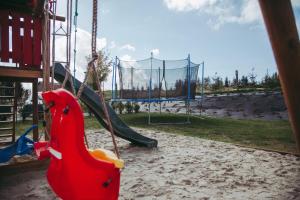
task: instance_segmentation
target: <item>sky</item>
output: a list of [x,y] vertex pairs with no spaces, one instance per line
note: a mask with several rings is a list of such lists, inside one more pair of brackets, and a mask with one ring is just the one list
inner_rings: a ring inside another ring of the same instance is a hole
[[[136,60],[149,58],[151,51],[158,59],[185,59],[190,53],[193,63],[205,62],[205,76],[214,77],[215,73],[224,78],[228,76],[231,80],[234,76],[234,71],[238,70],[240,75],[248,75],[253,67],[259,81],[267,72],[272,73],[276,71],[276,66],[268,36],[262,18],[257,0],[147,0],[100,0],[98,4],[98,38],[97,42],[98,48],[106,51],[111,58],[118,57],[125,60]],[[82,80],[87,62],[85,58],[90,53],[92,12],[92,0],[79,0],[78,10],[77,59],[76,58],[77,77]],[[65,43],[62,38],[56,38],[56,60],[63,60]],[[300,0],[292,0],[297,26],[300,27]],[[66,0],[58,0],[58,15],[65,15]],[[111,80],[109,76],[106,88],[110,86]],[[71,39],[74,40],[74,32]]]

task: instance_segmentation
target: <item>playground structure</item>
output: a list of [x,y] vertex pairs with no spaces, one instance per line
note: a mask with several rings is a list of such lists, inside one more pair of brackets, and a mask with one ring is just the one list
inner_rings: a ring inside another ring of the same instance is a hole
[[[73,84],[75,80],[70,73],[71,43],[72,0],[67,0],[67,25],[65,31],[62,25],[56,30],[55,20],[65,21],[64,17],[56,16],[56,7],[57,1],[34,1],[29,0],[17,2],[0,2],[1,54],[0,53],[1,63],[7,62],[0,70],[1,81],[17,81],[22,82],[31,81],[33,85],[32,97],[33,105],[33,122],[35,129],[33,136],[38,157],[51,157],[47,179],[55,193],[63,199],[73,199],[87,197],[91,199],[99,198],[104,199],[118,199],[120,179],[120,169],[123,165],[114,136],[114,129],[117,127],[112,125],[111,116],[109,112],[102,93],[98,76],[95,72],[95,63],[98,58],[96,53],[97,21],[97,0],[93,0],[92,39],[91,45],[92,57],[87,68],[87,76],[91,73],[95,76],[99,93],[91,91],[89,95],[93,95],[94,105],[100,107],[101,111],[97,116],[99,121],[110,131],[114,148],[114,153],[107,150],[96,149],[87,151],[89,146],[83,130],[83,115],[77,100],[83,96],[86,88],[86,80],[75,90]],[[62,83],[62,88],[69,84],[69,88],[76,97],[62,89],[54,93],[54,77],[55,67],[58,62],[55,56],[55,36],[66,36],[66,61],[58,61],[64,63],[65,74]],[[13,134],[1,136],[11,136],[13,145],[1,149],[1,159],[4,163],[15,154],[21,155],[32,152],[33,141],[25,137],[26,133],[15,142],[15,113],[13,113]],[[157,141],[142,136],[132,130],[116,116],[115,119],[119,126],[119,136],[138,144],[149,147],[157,147]],[[43,96],[46,103],[44,127],[46,141],[41,142],[37,131],[38,117],[38,96],[37,92],[38,78],[43,78]],[[80,182],[83,186],[77,190],[72,185],[70,190],[64,190],[67,186],[59,180],[64,177],[71,184],[78,185],[78,180],[72,182],[65,174],[74,172],[77,170],[86,172],[81,179],[85,180],[88,174],[94,181],[89,180]],[[69,139],[68,145],[73,143],[73,149],[77,149],[78,162],[74,163],[74,151],[60,149],[65,153],[63,159],[55,148]],[[50,85],[50,19],[52,19],[52,76]],[[72,165],[67,165],[67,171],[58,170],[56,158]],[[58,134],[57,130],[64,131],[63,126],[68,126],[73,128],[67,128],[69,134]],[[75,126],[77,117],[82,120],[77,130]],[[68,120],[61,124],[61,114]],[[99,180],[103,180],[101,190],[98,185]],[[12,53],[8,46],[12,40]],[[63,106],[65,106],[64,110],[54,111]],[[58,142],[57,138],[61,138],[65,141]],[[89,109],[99,109],[90,105]],[[12,113],[3,113],[7,116]],[[52,115],[50,119],[49,109]],[[56,129],[61,125],[62,129]],[[79,15],[76,10],[75,16]],[[81,162],[79,157],[84,158]],[[144,141],[149,140],[150,144]],[[71,170],[76,166],[75,171]],[[72,159],[68,163],[68,158]],[[60,30],[65,34],[59,33]]]
[[[16,82],[27,82],[32,83],[33,124],[38,124],[38,101],[37,88],[38,78],[44,78],[46,80],[47,73],[43,73],[43,69],[45,72],[49,67],[42,57],[42,53],[46,53],[41,49],[46,47],[45,42],[46,38],[43,34],[43,28],[46,22],[43,17],[43,1],[1,1],[0,6],[1,46],[0,56],[1,60],[0,73],[0,81],[3,82],[9,83],[9,86],[1,86],[1,91],[6,94],[9,89],[13,95],[6,95],[0,96],[2,107],[9,107],[8,112],[1,113],[1,115],[7,115],[6,120],[1,121],[2,124],[10,125],[10,127],[0,129],[1,133],[0,138],[3,143],[10,143],[15,141],[15,126],[17,114],[17,103],[16,98],[17,92],[14,87]],[[33,138],[36,142],[38,138],[38,129],[33,129]]]
[[190,101],[196,97],[196,86],[198,79],[198,75],[199,67],[202,66],[202,76],[203,78],[204,61],[200,64],[196,64],[192,62],[189,54],[186,59],[178,60],[161,60],[153,57],[152,52],[151,57],[147,59],[128,61],[122,60],[116,57],[113,67],[112,76],[112,102],[131,102],[148,103],[148,124],[151,124],[151,103],[159,103],[159,111],[161,114],[162,106],[162,102],[179,101],[185,103],[187,119],[185,123],[190,123],[189,119],[190,111]]
[[[12,82],[31,82],[33,85],[33,106],[34,112],[33,123],[37,124],[38,117],[37,98],[37,82],[38,78],[43,78],[44,88],[45,92],[51,89],[51,85],[49,81],[50,77],[50,19],[61,20],[65,20],[48,11],[49,7],[45,6],[46,12],[43,12],[44,5],[44,1],[29,1],[17,3],[14,1],[1,1],[0,5],[1,47],[0,57],[2,63],[6,62],[11,64],[0,67],[0,80]],[[300,57],[299,37],[297,31],[290,1],[272,0],[260,0],[261,7],[262,9],[278,67],[285,97],[290,115],[291,122],[299,149],[300,149],[300,114],[300,95],[298,91],[300,87],[299,71]],[[36,128],[33,135],[33,140],[38,140],[38,132]],[[48,114],[45,119],[47,126],[50,126]],[[14,134],[5,137],[10,138],[14,141]],[[9,41],[12,41],[12,47],[10,51]]]

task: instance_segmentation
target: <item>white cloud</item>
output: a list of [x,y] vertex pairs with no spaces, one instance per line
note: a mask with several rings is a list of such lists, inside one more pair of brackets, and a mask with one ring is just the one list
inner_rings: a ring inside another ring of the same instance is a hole
[[300,7],[300,0],[292,0],[292,5],[295,7]]
[[[76,68],[76,78],[82,81],[84,78],[87,65],[88,61],[85,58],[91,54],[91,34],[88,32],[82,29],[78,28],[77,35],[77,39]],[[56,51],[55,52],[56,61],[65,61],[66,59],[65,50],[66,42],[66,38],[64,37],[58,37],[56,38],[55,47]],[[103,49],[107,47],[107,39],[105,38],[97,38],[97,50],[99,50]],[[73,70],[74,62],[73,58],[74,58],[73,50],[74,46],[74,31],[71,36],[72,37],[71,48],[71,70],[73,75]]]
[[124,50],[135,51],[136,49],[133,45],[129,44],[126,44],[122,46],[121,45],[120,50]]
[[153,56],[158,56],[160,52],[158,48],[154,48],[156,49],[152,49],[151,51],[153,54]]
[[131,56],[127,54],[120,56],[120,59],[124,61],[129,61],[133,60]]
[[117,46],[115,41],[111,41],[109,47],[111,49],[117,48],[115,47]]
[[183,11],[199,10],[200,9],[207,6],[214,4],[217,1],[215,0],[164,0],[164,2],[170,10]]
[[262,20],[261,12],[259,8],[258,1],[254,0],[243,0],[239,1],[227,0],[164,0],[164,2],[168,8],[168,9],[179,12],[197,11],[206,14],[210,17],[207,24],[211,25],[213,29],[219,29],[223,25],[227,23],[231,23],[246,24],[261,22]]
[[[178,12],[182,12],[197,11],[201,13],[207,14],[210,18],[209,18],[207,23],[214,29],[218,29],[225,24],[230,23],[247,24],[262,23],[262,17],[258,2],[257,0],[238,0],[240,1],[234,0],[163,0],[168,9]],[[300,0],[292,0],[293,6],[299,8],[300,6]]]

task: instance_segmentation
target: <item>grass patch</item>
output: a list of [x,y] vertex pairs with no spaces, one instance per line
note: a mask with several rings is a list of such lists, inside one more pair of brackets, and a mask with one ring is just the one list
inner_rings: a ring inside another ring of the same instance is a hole
[[[295,140],[294,140],[291,127],[287,120],[270,121],[258,120],[240,120],[225,118],[198,117],[192,116],[190,118],[191,124],[176,124],[160,125],[156,124],[148,125],[148,113],[139,113],[137,114],[124,114],[120,116],[129,126],[167,132],[184,135],[225,142],[248,146],[251,147],[263,148],[294,153],[297,152]],[[177,114],[153,114],[151,116],[151,121],[156,122],[182,122],[186,121],[186,116]],[[99,129],[101,126],[94,117],[85,117],[85,129]],[[16,128],[18,136],[19,135],[24,132],[27,128],[31,126],[31,121],[28,121],[22,122],[18,122]],[[40,122],[40,132],[43,132],[42,125]]]
[[[243,145],[253,147],[263,148],[275,150],[295,153],[297,152],[295,140],[294,140],[291,127],[287,120],[274,121],[254,120],[240,120],[225,118],[195,117],[191,115],[191,124],[186,124],[182,125],[178,124],[170,125],[148,125],[148,115],[145,113],[141,113],[137,114],[129,114],[121,115],[121,118],[130,126],[144,128],[161,131],[197,137],[206,139],[219,141]],[[163,122],[182,122],[186,120],[186,116],[176,114],[152,114],[152,121]],[[86,121],[92,120],[91,118]]]

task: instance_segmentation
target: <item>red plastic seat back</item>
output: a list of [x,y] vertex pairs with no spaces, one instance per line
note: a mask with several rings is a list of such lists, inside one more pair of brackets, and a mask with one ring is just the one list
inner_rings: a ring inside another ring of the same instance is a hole
[[114,164],[105,161],[97,160],[89,154],[84,143],[84,123],[82,111],[75,97],[70,93],[62,88],[58,90],[43,93],[42,95],[47,105],[51,103],[54,105],[50,108],[52,118],[51,133],[50,131],[51,138],[48,149],[51,154],[51,159],[47,174],[48,181],[51,186],[57,195],[63,199],[99,199],[112,200],[118,199],[120,180],[120,173],[119,169],[115,168]]

